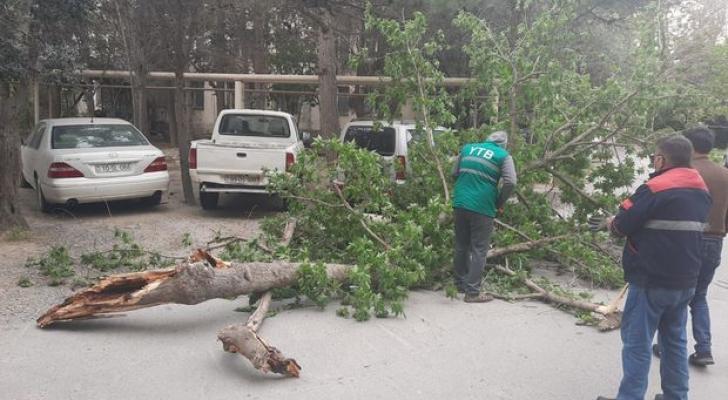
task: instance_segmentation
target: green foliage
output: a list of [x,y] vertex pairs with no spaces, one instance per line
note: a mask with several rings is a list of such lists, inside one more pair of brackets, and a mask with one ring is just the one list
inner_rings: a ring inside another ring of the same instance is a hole
[[148,264],[157,265],[161,262],[161,257],[157,254],[152,254],[150,258],[152,263],[147,263],[147,259],[143,259],[145,252],[141,246],[134,241],[130,233],[116,228],[114,234],[114,238],[119,242],[114,244],[111,250],[105,251],[96,251],[81,255],[80,259],[81,263],[99,271],[105,272],[122,268],[138,271],[144,269]]
[[23,276],[25,277],[21,277],[17,282],[17,285],[21,287],[26,288],[33,286],[34,284],[30,278]]
[[307,297],[322,309],[338,291],[339,287],[338,283],[328,277],[326,268],[322,263],[315,264],[303,263],[298,271],[297,282],[297,288],[299,292]]
[[38,269],[41,274],[48,277],[50,286],[57,286],[63,284],[65,279],[75,275],[75,271],[73,267],[73,261],[68,252],[68,248],[61,246],[51,248],[47,255],[40,258],[29,258],[26,262],[26,267],[33,267]]
[[[130,271],[138,271],[163,267],[174,263],[175,258],[164,256],[158,253],[145,250],[135,241],[130,233],[117,228],[114,232],[114,237],[117,241],[110,250],[98,251],[81,254],[79,258],[74,260],[69,254],[67,248],[62,246],[52,247],[46,255],[37,259],[29,257],[25,266],[38,268],[42,274],[50,278],[50,285],[59,285],[65,283],[65,279],[75,275],[74,264],[81,265],[102,273],[119,270]],[[78,278],[72,282],[72,286],[87,286],[90,281],[86,278]]]
[[187,232],[183,234],[182,238],[181,243],[183,247],[190,247],[192,244],[192,238],[190,233],[188,232]]

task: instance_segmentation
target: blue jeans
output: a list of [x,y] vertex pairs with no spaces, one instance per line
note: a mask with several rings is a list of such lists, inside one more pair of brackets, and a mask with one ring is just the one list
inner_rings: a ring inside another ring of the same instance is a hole
[[687,400],[688,386],[687,331],[686,332],[688,304],[693,297],[695,290],[691,288],[676,290],[653,288],[644,288],[631,284],[628,293],[621,325],[623,376],[618,393],[617,400],[643,400],[648,386],[648,378],[651,361],[651,346],[657,330],[662,352],[660,367],[661,383],[665,400]]
[[695,351],[699,353],[711,353],[711,340],[709,306],[706,299],[708,288],[713,279],[716,268],[720,265],[722,248],[724,238],[712,236],[705,236],[703,240],[702,263],[694,298],[690,303],[690,310],[692,317],[692,324],[693,336],[696,342],[695,347]]

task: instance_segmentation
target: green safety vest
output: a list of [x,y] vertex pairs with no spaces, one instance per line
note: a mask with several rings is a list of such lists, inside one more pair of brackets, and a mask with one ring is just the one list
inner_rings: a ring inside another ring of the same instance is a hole
[[453,200],[453,207],[467,210],[492,217],[496,217],[496,204],[498,196],[498,185],[501,175],[501,168],[509,153],[494,142],[487,141],[482,143],[474,143],[466,144],[460,152],[459,173],[455,184]]

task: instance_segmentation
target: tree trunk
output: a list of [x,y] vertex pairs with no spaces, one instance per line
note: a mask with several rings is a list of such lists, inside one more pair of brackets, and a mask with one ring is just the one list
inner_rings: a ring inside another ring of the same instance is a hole
[[178,70],[175,74],[174,109],[177,132],[176,132],[178,143],[179,157],[181,173],[181,179],[183,187],[184,196],[186,204],[195,205],[195,201],[189,171],[188,153],[189,153],[191,139],[190,135],[189,118],[189,103],[187,94],[184,90],[183,72]]
[[336,42],[333,29],[332,30],[333,18],[330,10],[322,7],[320,16],[322,21],[319,27],[319,36],[317,52],[319,83],[319,93],[320,135],[325,138],[331,138],[338,137],[339,133],[339,124],[337,102],[338,91],[336,83],[337,63]]
[[[4,169],[0,175],[0,232],[17,227],[26,228],[27,224],[18,207],[17,192],[19,178],[21,174],[20,163],[20,135],[23,130],[23,124],[20,116],[25,115],[24,111],[23,90],[13,91],[8,83],[0,81],[0,157]],[[29,87],[21,82],[22,87]]]
[[135,69],[132,79],[132,101],[133,109],[132,113],[133,117],[133,124],[142,132],[146,135],[149,135],[149,120],[147,110],[147,98],[146,94],[147,76],[147,68],[140,65],[140,67]]
[[[216,8],[214,14],[215,23],[212,29],[211,42],[212,53],[211,55],[213,68],[213,72],[223,73],[228,71],[228,54],[229,54],[226,35],[226,12],[229,12],[229,5],[227,0],[217,0],[215,4]],[[222,81],[211,82],[209,83],[214,86],[217,90],[215,90],[216,108],[218,114],[227,107],[226,100],[227,96],[224,90],[226,87],[226,82]]]
[[175,92],[169,93],[168,91],[165,95],[167,100],[168,119],[169,127],[169,140],[172,147],[178,147],[178,130],[175,105]]
[[[259,74],[265,74],[269,73],[268,58],[268,49],[267,32],[268,28],[267,11],[267,6],[256,4],[251,11],[253,15],[253,36],[252,61],[254,73]],[[267,91],[269,85],[265,83],[252,84],[256,91],[252,95],[252,108],[259,109],[266,109],[268,95]]]
[[[263,292],[276,288],[289,287],[296,282],[299,263],[282,262],[260,263],[261,262],[227,264],[214,262],[215,266],[209,260],[205,262],[184,263],[173,268],[114,275],[101,280],[94,286],[77,292],[62,303],[53,307],[40,317],[37,322],[40,327],[45,327],[57,321],[87,318],[103,314],[128,311],[170,303],[192,305],[216,298],[233,298],[237,296]],[[332,264],[326,266],[329,277],[342,283],[346,278],[351,266]]]

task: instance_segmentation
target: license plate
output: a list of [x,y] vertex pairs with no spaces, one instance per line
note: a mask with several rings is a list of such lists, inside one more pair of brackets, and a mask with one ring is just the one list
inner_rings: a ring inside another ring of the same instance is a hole
[[110,173],[127,172],[131,170],[132,163],[110,163],[108,164],[100,164],[94,165],[95,171],[97,173],[104,173],[102,174]]
[[226,175],[225,178],[226,183],[233,184],[256,185],[260,185],[262,178],[260,175]]

